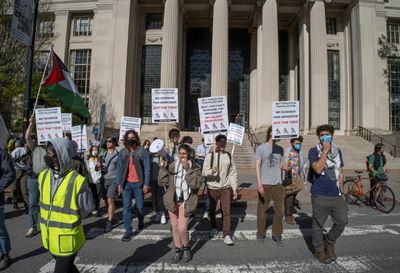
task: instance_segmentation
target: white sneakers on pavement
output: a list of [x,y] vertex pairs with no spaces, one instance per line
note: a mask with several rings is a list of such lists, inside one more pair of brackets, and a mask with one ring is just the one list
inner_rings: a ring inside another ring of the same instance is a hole
[[231,236],[230,235],[226,235],[228,236],[225,236],[224,241],[225,244],[229,246],[235,245],[234,244],[234,243]]
[[166,216],[165,213],[166,212],[162,213],[160,221],[161,224],[165,225],[167,222]]

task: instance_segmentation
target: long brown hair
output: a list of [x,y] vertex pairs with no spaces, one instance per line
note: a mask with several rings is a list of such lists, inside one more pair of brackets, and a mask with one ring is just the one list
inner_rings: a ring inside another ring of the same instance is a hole
[[267,130],[267,134],[266,141],[267,143],[270,139],[271,137],[272,139],[272,126],[270,126]]
[[135,139],[136,141],[138,146],[141,146],[140,138],[138,134],[135,130],[130,130],[126,131],[124,136],[124,140],[123,142],[125,147],[128,147],[128,135],[132,133],[133,135],[134,133]]

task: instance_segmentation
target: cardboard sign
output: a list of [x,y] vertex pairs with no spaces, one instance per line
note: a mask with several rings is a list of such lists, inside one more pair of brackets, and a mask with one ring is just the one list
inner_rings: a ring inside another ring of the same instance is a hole
[[25,45],[29,46],[31,43],[33,30],[34,4],[32,0],[14,0],[14,8],[12,18],[12,24],[11,33],[12,37],[16,39]]
[[5,148],[6,144],[7,144],[7,140],[9,136],[9,133],[4,121],[4,120],[1,114],[0,115],[0,148]]
[[201,130],[203,134],[214,134],[223,132],[227,132],[229,124],[228,116],[227,103],[226,96],[221,96],[217,97],[198,98],[198,105],[200,118]]
[[72,113],[62,113],[62,129],[64,132],[67,131],[71,131],[72,125]]
[[88,147],[87,138],[86,125],[79,125],[77,126],[73,126],[71,132],[73,142],[74,140],[78,145],[78,151],[80,152],[85,151]]
[[178,97],[178,88],[161,88],[159,89],[152,89],[152,122],[155,123],[179,122]]
[[63,133],[61,109],[60,107],[55,107],[53,108],[48,108],[36,109],[35,112],[36,121],[37,135],[39,145],[44,145],[48,141],[55,138],[63,138]]
[[120,141],[123,141],[126,131],[131,130],[135,130],[140,136],[141,124],[141,118],[139,118],[123,116],[121,119],[120,133],[119,138]]
[[299,135],[299,101],[279,101],[277,102],[273,102],[272,111],[272,133],[273,139],[284,139],[297,138]]
[[244,127],[234,123],[230,123],[228,132],[227,137],[227,141],[232,143],[235,144],[242,145],[245,132],[245,128]]

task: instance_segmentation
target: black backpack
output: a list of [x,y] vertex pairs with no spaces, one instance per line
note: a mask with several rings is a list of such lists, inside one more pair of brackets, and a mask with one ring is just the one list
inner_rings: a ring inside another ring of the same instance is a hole
[[[232,164],[232,156],[229,152],[224,152],[228,155],[230,162],[229,167],[228,169],[228,173],[230,169]],[[214,152],[210,153],[213,155],[211,157],[210,168],[212,168],[214,161]]]

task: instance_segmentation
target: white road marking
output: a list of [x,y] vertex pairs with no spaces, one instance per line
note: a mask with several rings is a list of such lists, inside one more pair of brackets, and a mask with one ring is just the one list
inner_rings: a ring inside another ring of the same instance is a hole
[[[283,273],[295,272],[297,273],[316,272],[324,272],[328,273],[333,272],[359,273],[364,272],[371,272],[383,269],[376,262],[382,263],[381,257],[373,256],[358,255],[356,256],[350,256],[338,257],[337,261],[327,265],[321,264],[314,259],[297,260],[289,261],[271,261],[267,263],[263,263],[251,264],[249,263],[237,265],[220,263],[213,265],[172,264],[163,262],[153,263],[123,263],[115,265],[109,264],[99,264],[85,263],[77,257],[76,264],[81,273],[119,273],[126,272],[133,273],[137,272],[146,273],[157,273],[161,272],[166,273],[182,272],[217,273]],[[54,259],[39,269],[39,273],[51,273],[54,269],[55,262]],[[385,257],[389,259],[394,257]]]
[[[358,236],[372,234],[380,234],[386,232],[398,236],[400,233],[389,227],[395,227],[400,228],[400,224],[390,224],[388,225],[374,225],[352,226],[347,226],[342,236]],[[172,237],[170,230],[156,230],[146,229],[134,236],[134,240],[148,240],[157,241]],[[109,233],[104,233],[103,228],[93,228],[88,231],[87,236],[88,239],[100,238],[107,239],[121,239],[125,231],[124,229],[114,229]],[[292,239],[311,236],[311,228],[305,229],[284,229],[283,234],[283,239]],[[236,240],[256,240],[256,230],[236,230],[233,235]],[[202,241],[210,239],[210,234],[208,230],[190,230],[189,232],[192,240],[198,240]],[[216,237],[212,238],[211,240],[223,240],[222,232],[219,232]],[[271,236],[271,230],[267,230],[267,236]]]

